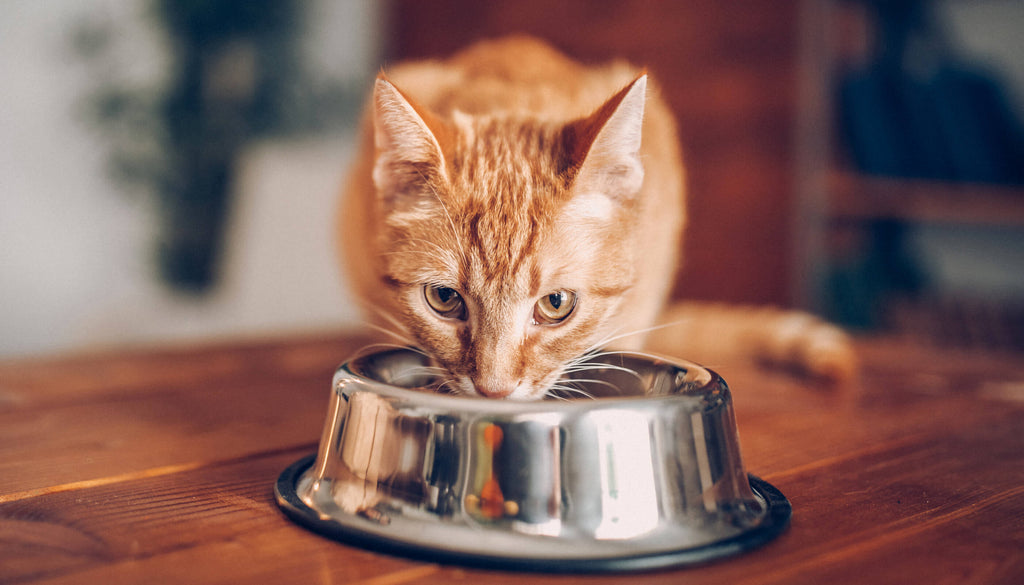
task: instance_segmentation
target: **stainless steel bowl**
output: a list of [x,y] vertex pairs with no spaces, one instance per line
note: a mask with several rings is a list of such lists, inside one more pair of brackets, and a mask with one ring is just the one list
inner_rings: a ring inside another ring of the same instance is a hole
[[783,495],[767,483],[747,474],[742,464],[730,394],[724,381],[716,373],[692,363],[666,361],[635,355],[609,355],[572,384],[595,398],[515,402],[448,396],[422,390],[434,382],[426,358],[412,350],[391,350],[361,357],[341,366],[334,376],[328,412],[318,454],[297,461],[280,476],[276,486],[277,502],[292,519],[321,533],[355,545],[428,560],[499,568],[565,572],[648,569],[706,561],[756,547],[777,535],[787,526],[792,509]]

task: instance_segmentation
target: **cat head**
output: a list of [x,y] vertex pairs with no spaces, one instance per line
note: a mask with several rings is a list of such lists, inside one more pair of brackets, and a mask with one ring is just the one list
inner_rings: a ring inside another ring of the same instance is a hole
[[570,363],[618,332],[610,330],[609,317],[631,309],[624,301],[634,284],[636,247],[630,243],[639,226],[635,220],[643,172],[639,155],[647,76],[641,76],[611,97],[591,115],[565,123],[521,115],[471,116],[455,110],[444,117],[417,104],[382,75],[375,83],[373,106],[376,155],[373,176],[381,225],[378,235],[381,265],[380,305],[388,308],[414,342],[447,371],[446,389],[455,393],[496,398],[533,399],[542,397]]

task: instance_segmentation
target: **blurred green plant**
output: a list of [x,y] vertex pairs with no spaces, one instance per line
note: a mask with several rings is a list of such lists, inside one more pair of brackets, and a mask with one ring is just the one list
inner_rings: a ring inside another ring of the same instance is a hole
[[155,194],[160,215],[157,261],[162,278],[175,289],[204,292],[215,284],[236,162],[244,146],[254,138],[266,135],[314,131],[350,115],[346,104],[356,101],[351,90],[341,87],[315,88],[305,69],[299,44],[304,22],[304,4],[299,0],[154,0],[148,13],[168,41],[168,70],[163,83],[138,86],[120,81],[112,71],[118,60],[118,31],[109,23],[89,23],[78,28],[73,47],[93,68],[96,87],[89,101],[89,118],[101,128],[110,146],[109,165],[115,179],[129,187]]

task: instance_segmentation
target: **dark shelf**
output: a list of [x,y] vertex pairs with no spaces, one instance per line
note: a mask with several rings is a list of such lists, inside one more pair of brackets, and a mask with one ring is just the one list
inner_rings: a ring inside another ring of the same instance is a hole
[[987,225],[1024,227],[1024,188],[972,183],[952,183],[861,175],[849,172],[833,170],[828,172],[828,216],[833,221],[843,222],[885,219],[899,219],[911,222]]

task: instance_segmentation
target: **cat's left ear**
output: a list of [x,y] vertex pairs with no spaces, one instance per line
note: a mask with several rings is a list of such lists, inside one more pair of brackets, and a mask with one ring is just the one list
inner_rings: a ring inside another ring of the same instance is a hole
[[647,83],[647,75],[643,74],[616,94],[589,117],[577,121],[566,127],[566,136],[569,141],[570,167],[576,171],[572,182],[578,192],[599,193],[618,201],[630,200],[639,191],[643,178],[643,168],[639,158]]
[[373,99],[374,131],[376,159],[372,178],[378,190],[386,199],[399,198],[411,191],[411,183],[422,182],[429,175],[444,176],[445,160],[442,145],[447,136],[447,126],[437,117],[408,98],[381,73],[375,83]]

